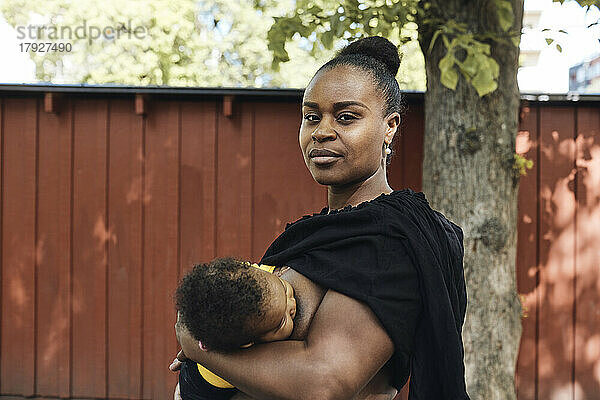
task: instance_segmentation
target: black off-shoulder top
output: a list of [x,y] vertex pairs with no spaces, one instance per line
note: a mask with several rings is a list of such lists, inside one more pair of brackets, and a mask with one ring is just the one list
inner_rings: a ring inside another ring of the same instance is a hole
[[466,308],[466,295],[463,267],[463,231],[438,212],[431,209],[423,194],[406,189],[381,195],[373,200],[338,210],[330,210],[326,207],[318,213],[307,215],[287,225],[285,230],[269,247],[260,262],[269,265],[287,265],[318,284],[366,303],[378,318],[394,343],[395,352],[388,364],[392,369],[393,385],[399,390],[411,376],[409,400],[461,400],[468,399],[465,387],[461,332]]

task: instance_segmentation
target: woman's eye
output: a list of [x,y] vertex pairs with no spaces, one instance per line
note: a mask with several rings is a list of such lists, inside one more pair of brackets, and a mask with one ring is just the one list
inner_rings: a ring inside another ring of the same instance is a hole
[[310,121],[310,122],[314,122],[318,121],[318,116],[317,116],[313,114],[308,114],[304,116],[304,119]]
[[338,116],[338,120],[340,120],[344,122],[348,122],[357,118],[354,115],[350,114],[340,114],[342,115]]

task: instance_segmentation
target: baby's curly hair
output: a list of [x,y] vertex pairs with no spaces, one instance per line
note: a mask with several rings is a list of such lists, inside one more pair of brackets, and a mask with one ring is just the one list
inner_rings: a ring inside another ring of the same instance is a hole
[[247,343],[256,341],[258,334],[252,330],[252,323],[264,317],[264,302],[267,297],[267,286],[253,270],[254,268],[246,262],[228,257],[226,258],[217,258],[208,263],[195,265],[191,271],[185,275],[176,290],[175,297],[176,308],[180,315],[181,322],[189,331],[195,339],[201,341],[208,349],[220,351],[232,351]]

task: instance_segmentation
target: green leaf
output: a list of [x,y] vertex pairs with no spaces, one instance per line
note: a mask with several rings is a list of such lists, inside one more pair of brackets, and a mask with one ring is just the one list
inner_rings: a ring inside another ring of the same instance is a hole
[[287,51],[285,50],[283,46],[282,47],[278,47],[273,50],[274,56],[274,58],[281,62],[286,62],[290,60]]
[[334,36],[332,31],[331,30],[323,33],[321,37],[321,41],[323,45],[326,49],[332,49],[333,45]]
[[491,70],[492,74],[493,77],[496,78],[499,76],[499,64],[494,59],[490,57],[488,63],[489,66]]
[[524,176],[528,173],[527,172],[528,169],[532,169],[533,165],[533,160],[526,159],[526,158],[519,154],[515,153],[514,155],[514,159],[513,168],[515,172],[518,172],[519,176]]
[[334,32],[335,36],[339,36],[339,34],[337,32],[341,24],[341,22],[337,13],[330,17],[330,31]]
[[549,45],[553,43],[554,41],[554,39],[550,38],[545,38],[546,43]]
[[479,96],[482,97],[487,94],[492,92],[497,89],[497,83],[489,69],[481,68],[471,81],[471,83],[477,91]]
[[463,62],[459,65],[462,71],[466,73],[467,74],[469,78],[473,77],[476,73],[478,69],[479,65],[475,56],[471,53],[470,53]]
[[484,70],[489,72],[490,75],[491,73],[492,78],[497,78],[499,75],[499,66],[497,62],[491,57],[483,55],[477,55],[477,60],[480,66],[480,70]]
[[340,21],[337,25],[335,32],[335,36],[338,37],[342,37],[346,29],[346,26],[343,21]]
[[506,0],[497,0],[496,3],[497,12],[499,25],[504,32],[508,31],[512,27],[514,20],[513,8],[510,2]]
[[560,52],[562,53],[562,46],[559,45],[561,44],[556,44],[556,49]]
[[440,78],[441,83],[445,86],[450,89],[455,90],[458,82],[458,74],[454,66],[456,60],[453,55],[449,52],[441,59],[438,65],[441,73]]
[[457,71],[453,68],[442,71],[441,70],[441,75],[440,80],[443,85],[450,89],[455,90],[458,82],[458,75]]
[[394,9],[391,8],[387,6],[383,6],[382,9],[383,14],[384,18],[387,22],[395,22],[398,16]]
[[316,5],[314,5],[307,9],[306,12],[307,13],[314,15],[321,14],[319,13],[323,12],[323,9]]
[[448,69],[452,68],[456,61],[455,57],[454,56],[451,52],[449,52],[441,59],[440,60],[438,66],[442,71]]

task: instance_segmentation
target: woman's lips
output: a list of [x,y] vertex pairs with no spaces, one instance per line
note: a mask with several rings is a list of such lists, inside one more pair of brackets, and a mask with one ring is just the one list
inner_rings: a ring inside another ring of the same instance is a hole
[[309,153],[309,157],[315,164],[320,165],[325,165],[330,164],[336,161],[341,155],[337,153],[327,149],[312,149]]
[[323,165],[330,164],[336,161],[341,157],[338,156],[319,156],[315,157],[311,157],[311,159],[315,164],[319,165]]

